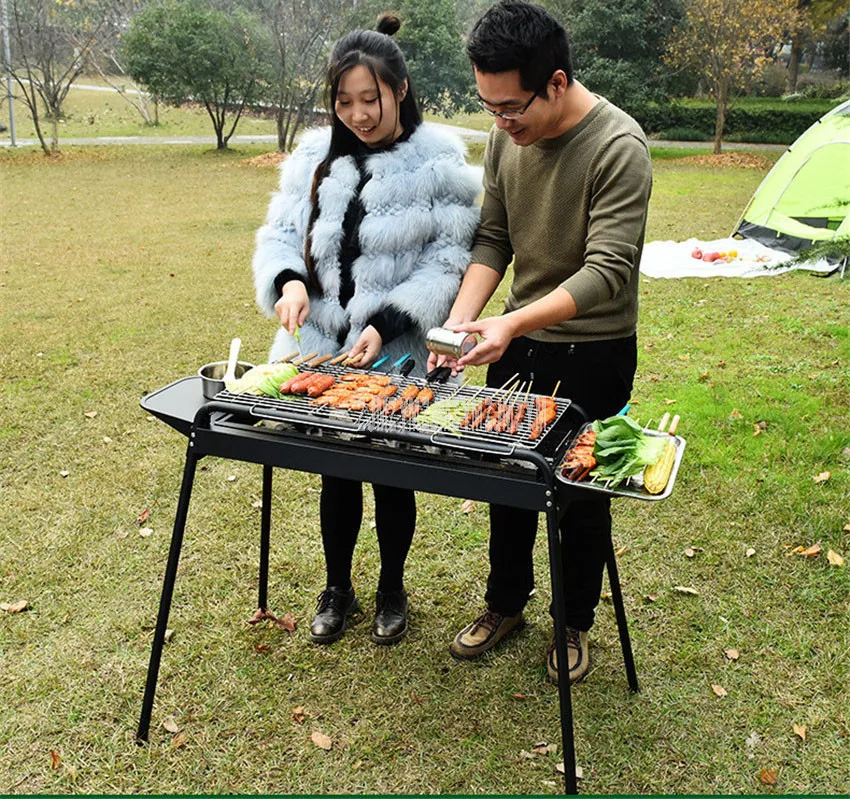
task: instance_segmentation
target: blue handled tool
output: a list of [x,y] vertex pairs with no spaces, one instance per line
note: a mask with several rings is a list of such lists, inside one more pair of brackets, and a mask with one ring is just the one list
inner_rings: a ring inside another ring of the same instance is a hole
[[401,356],[397,361],[392,364],[391,369],[395,369],[399,367],[408,359],[409,359],[411,354],[409,352]]
[[373,363],[371,368],[376,369],[389,359],[389,356],[385,356],[380,359],[374,363]]

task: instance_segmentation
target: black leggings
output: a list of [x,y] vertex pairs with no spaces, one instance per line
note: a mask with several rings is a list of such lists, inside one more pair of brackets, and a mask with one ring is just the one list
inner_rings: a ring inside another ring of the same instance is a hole
[[[501,386],[516,372],[525,383],[533,379],[533,393],[548,395],[559,382],[558,395],[571,398],[594,420],[616,414],[628,402],[636,366],[636,340],[635,336],[624,339],[570,344],[538,343],[522,337],[512,341],[501,360],[489,367],[487,381],[489,386]],[[606,554],[610,545],[611,527],[610,498],[586,491],[587,498],[571,501],[561,522],[566,618],[567,625],[582,630],[590,629],[600,595]],[[532,553],[539,516],[533,511],[491,504],[490,571],[485,598],[490,609],[504,615],[515,615],[523,609],[534,584]]]
[[[327,585],[346,589],[351,586],[351,571],[353,554],[362,520],[363,498],[361,482],[323,475],[320,508],[321,529],[327,572]],[[402,590],[405,561],[412,542],[416,520],[415,494],[412,490],[373,484],[376,528],[381,558],[381,567],[378,589],[385,592]]]

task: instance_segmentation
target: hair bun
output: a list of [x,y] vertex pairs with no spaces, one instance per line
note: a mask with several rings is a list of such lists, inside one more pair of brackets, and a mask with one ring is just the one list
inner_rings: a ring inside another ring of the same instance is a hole
[[401,28],[401,21],[398,16],[390,12],[379,15],[376,25],[376,31],[388,36],[392,36]]

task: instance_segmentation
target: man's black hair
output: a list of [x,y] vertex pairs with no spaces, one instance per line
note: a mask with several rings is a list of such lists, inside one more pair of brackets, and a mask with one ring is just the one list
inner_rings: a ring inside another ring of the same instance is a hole
[[564,70],[569,84],[573,83],[573,69],[569,41],[564,27],[542,7],[520,0],[500,0],[479,19],[473,28],[467,43],[467,54],[476,69],[484,73],[496,73],[518,70],[522,88],[545,97],[547,81],[556,70]]

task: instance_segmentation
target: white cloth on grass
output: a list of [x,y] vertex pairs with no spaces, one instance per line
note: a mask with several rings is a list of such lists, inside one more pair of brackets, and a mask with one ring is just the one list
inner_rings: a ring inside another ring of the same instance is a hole
[[[834,268],[823,259],[811,264],[791,265],[792,254],[769,248],[753,240],[728,238],[706,241],[692,238],[682,242],[668,241],[655,241],[645,243],[639,270],[646,276],[655,278],[708,277],[742,277],[746,278],[778,275],[796,269],[802,269],[819,272],[827,272]],[[704,253],[737,251],[737,255],[730,264],[723,261],[706,262],[692,257],[692,252],[698,248]]]

